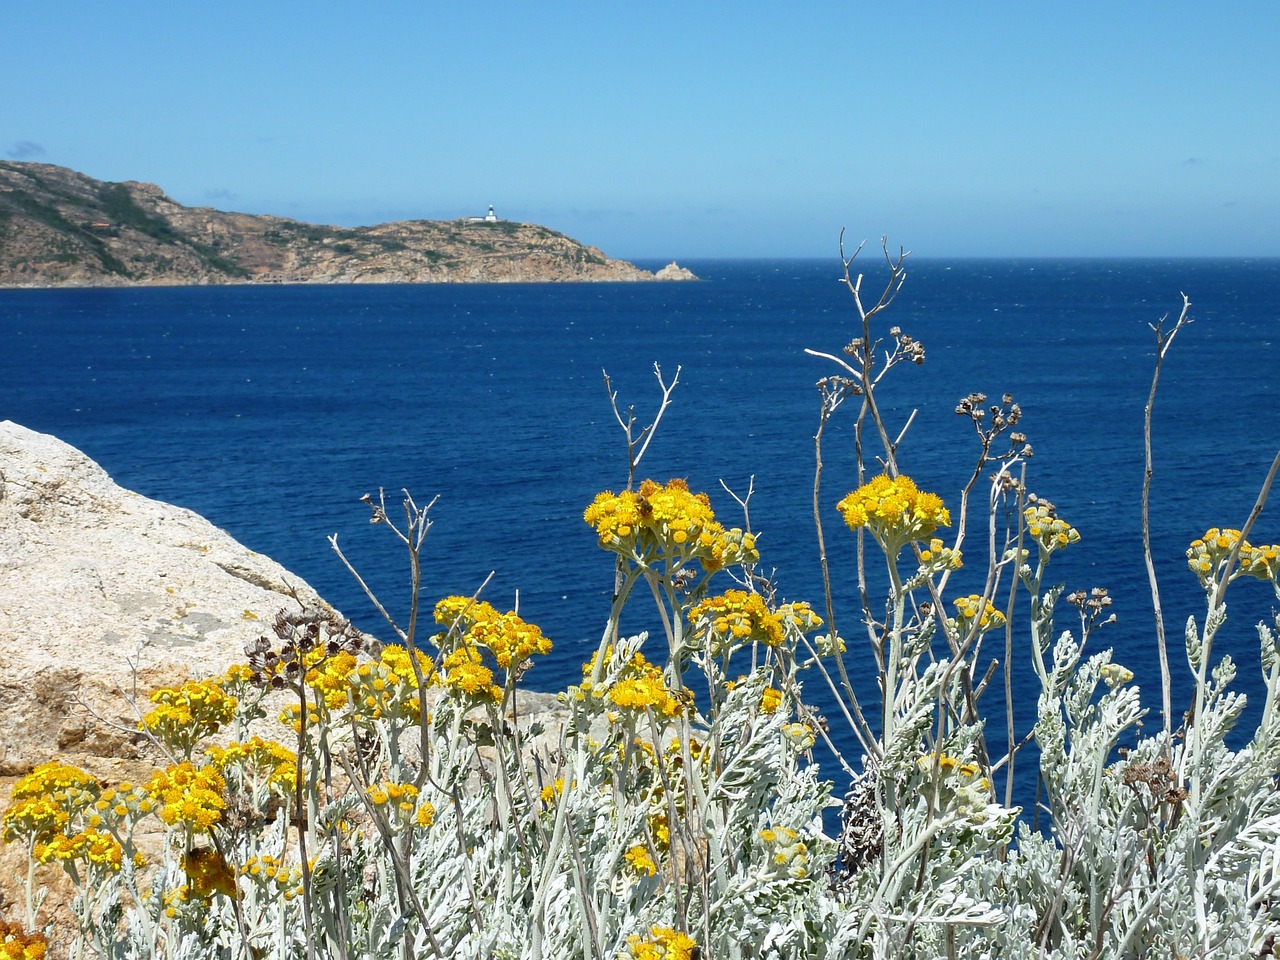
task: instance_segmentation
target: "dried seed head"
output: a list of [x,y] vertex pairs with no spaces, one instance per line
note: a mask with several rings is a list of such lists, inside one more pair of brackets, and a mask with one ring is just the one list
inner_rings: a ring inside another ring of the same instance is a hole
[[838,893],[852,891],[854,877],[879,858],[883,847],[883,821],[876,800],[875,770],[867,770],[852,783],[841,812],[841,831],[838,839],[837,856],[831,868],[831,886]]

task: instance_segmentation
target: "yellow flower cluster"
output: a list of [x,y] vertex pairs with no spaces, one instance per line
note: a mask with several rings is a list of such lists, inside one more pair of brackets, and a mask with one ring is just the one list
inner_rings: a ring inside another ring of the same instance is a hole
[[476,621],[497,617],[498,611],[490,604],[467,596],[451,595],[438,601],[433,612],[435,621],[448,629],[455,629],[464,634]]
[[3,841],[10,842],[21,839],[30,844],[42,841],[62,832],[70,818],[66,809],[58,802],[47,796],[17,798],[15,791],[15,798],[5,812],[3,819]]
[[808,845],[800,839],[799,833],[791,828],[781,827],[776,829],[762,829],[758,835],[769,850],[771,867],[776,873],[798,879],[803,879],[809,875]]
[[630,935],[627,940],[633,960],[693,960],[698,949],[696,942],[685,934],[668,927],[654,925],[650,930],[648,938],[643,938],[638,935]]
[[341,650],[330,656],[323,648],[315,648],[303,658],[309,667],[304,680],[320,697],[326,709],[332,711],[340,710],[348,704],[351,687],[350,677],[356,668],[357,662],[355,656],[347,650]]
[[[528,623],[513,611],[501,613],[490,604],[461,596],[449,596],[437,602],[434,618],[450,632],[460,636],[458,643],[441,661],[442,680],[445,686],[453,691],[474,697],[502,699],[502,689],[494,684],[494,672],[486,662],[487,657],[511,679],[526,667],[534,654],[548,654],[552,648],[551,642],[536,625]],[[449,644],[449,633],[440,633],[433,641],[444,650]]]
[[657,872],[657,865],[654,861],[647,847],[642,844],[637,844],[628,849],[624,854],[623,858],[635,873],[643,875],[654,876]]
[[920,560],[925,572],[930,575],[950,570],[959,570],[963,565],[961,551],[947,547],[940,538],[931,538],[928,547],[920,551]]
[[301,868],[297,866],[288,866],[276,858],[268,855],[251,857],[240,870],[240,874],[282,896],[285,901],[290,900],[301,893]]
[[883,473],[846,496],[837,505],[847,525],[853,530],[867,528],[885,552],[895,557],[902,546],[911,541],[924,540],[941,526],[950,526],[951,518],[941,499],[935,494],[920,491],[912,480],[904,475],[892,478]]
[[450,692],[482,700],[487,698],[496,701],[501,701],[503,694],[502,689],[493,683],[494,673],[483,661],[482,655],[475,647],[463,645],[449,653],[441,662],[441,671],[444,685]]
[[46,937],[39,933],[28,933],[16,923],[8,923],[0,917],[0,960],[43,960],[46,954],[48,945]]
[[264,786],[287,792],[294,788],[296,780],[296,754],[279,743],[255,736],[246,741],[233,743],[225,748],[210,746],[207,752],[214,765],[225,773],[229,768],[238,772],[242,782],[254,790]]
[[1131,671],[1119,664],[1113,663],[1107,663],[1100,668],[1100,676],[1109,688],[1114,689],[1133,680],[1134,675]]
[[672,478],[665,486],[650,480],[643,481],[637,491],[625,491],[616,495],[609,491],[600,492],[584,512],[584,521],[595,529],[601,547],[645,566],[662,559],[697,560],[709,573],[728,565],[758,561],[754,536],[737,529],[726,530],[715,518],[707,495],[690,493],[686,481]]
[[239,897],[235,872],[214,847],[197,847],[188,851],[183,857],[183,869],[188,881],[181,894],[183,900],[195,899],[208,900],[216,893],[235,899]]
[[99,785],[93,777],[75,767],[57,762],[48,762],[38,766],[16,783],[12,791],[12,800],[1,821],[4,842],[20,839],[33,843],[49,840],[53,835],[61,833],[72,818],[92,805],[98,797]]
[[60,802],[74,804],[78,798],[84,799],[97,793],[98,783],[92,776],[76,767],[55,761],[40,764],[16,783],[11,794],[14,799],[46,795]]
[[657,848],[662,851],[668,850],[670,845],[670,832],[667,814],[658,814],[649,817],[647,822],[650,834]]
[[813,610],[808,602],[787,602],[782,604],[777,608],[776,613],[783,624],[794,626],[800,633],[808,633],[823,626],[824,622]]
[[[361,716],[376,720],[384,717],[405,718],[415,722],[419,719],[420,701],[417,693],[419,684],[410,656],[403,646],[388,645],[383,647],[378,660],[360,664],[351,678],[353,689],[353,703]],[[416,649],[413,654],[424,679],[430,686],[440,680],[434,673],[434,663],[428,655]]]
[[543,635],[539,627],[526,623],[514,611],[475,623],[468,632],[468,636],[474,643],[491,651],[499,667],[508,671],[518,668],[527,662],[535,653],[544,655],[550,652],[552,646],[550,640]]
[[1037,542],[1041,558],[1046,558],[1055,551],[1080,541],[1080,534],[1076,529],[1057,517],[1053,506],[1045,502],[1025,508],[1023,515],[1028,534]]
[[677,716],[692,696],[687,689],[677,694],[667,686],[661,669],[647,662],[642,653],[636,652],[627,664],[619,680],[609,688],[607,696],[611,702],[622,709],[643,712],[652,708],[656,713],[670,717]]
[[[944,754],[937,758],[937,766],[941,779],[940,784],[942,798],[959,809],[978,810],[988,805],[991,783],[982,773],[982,768],[974,762],[963,762],[951,756]],[[929,778],[933,775],[935,755],[930,753],[917,757],[917,765]]]
[[[302,733],[302,709],[299,704],[287,704],[279,715],[279,722],[290,727],[297,733]],[[314,733],[314,729],[322,723],[323,718],[321,713],[315,709],[312,705],[308,704],[306,711],[306,722],[308,727]]]
[[414,813],[419,790],[414,784],[387,781],[367,788],[367,796],[374,806],[388,810],[397,815],[406,815]]
[[690,619],[697,629],[707,633],[709,653],[713,656],[718,656],[746,643],[760,643],[770,646],[779,646],[785,638],[785,628],[780,615],[770,611],[763,597],[758,594],[732,588],[719,596],[710,597],[695,605],[690,612]]
[[526,622],[515,612],[500,613],[491,604],[460,596],[449,596],[440,601],[435,607],[435,618],[438,623],[451,628],[455,625],[461,630],[464,642],[481,647],[491,652],[498,666],[507,671],[520,668],[535,654],[548,654],[552,647],[551,641],[543,635],[540,628]]
[[775,713],[782,703],[782,692],[772,687],[766,687],[762,694],[760,709],[762,713],[771,714]]
[[794,750],[798,753],[808,750],[816,744],[816,733],[812,726],[803,722],[792,722],[784,725],[782,729],[782,733]]
[[[308,727],[318,726],[332,713],[340,711],[351,703],[354,686],[358,684],[359,677],[356,657],[345,649],[332,654],[322,647],[316,647],[304,654],[302,660],[305,669],[304,684],[318,696],[307,701],[306,720]],[[297,732],[301,732],[302,708],[297,702],[285,706],[280,715],[280,722],[289,725]],[[277,673],[281,672],[280,665],[276,664]]]
[[418,807],[414,817],[414,821],[418,827],[425,829],[430,827],[434,823],[436,812],[434,805],[426,801],[422,801]]
[[224,687],[246,687],[252,684],[254,671],[248,664],[240,663],[229,666],[225,672],[222,679]]
[[713,656],[721,656],[745,644],[758,643],[773,647],[782,645],[790,627],[801,633],[809,632],[822,626],[823,622],[805,602],[784,603],[775,610],[770,610],[763,597],[758,594],[732,588],[719,596],[710,597],[695,605],[688,615],[695,631],[707,635],[707,651]]
[[214,733],[234,718],[237,704],[236,699],[225,692],[220,677],[202,681],[188,681],[176,688],[162,688],[151,694],[150,701],[157,706],[142,720],[142,727],[176,753],[189,758],[196,744],[202,739]]
[[85,860],[92,866],[104,868],[111,872],[119,872],[122,864],[122,847],[115,837],[108,833],[89,828],[73,836],[62,834],[54,836],[48,843],[39,845],[35,849],[35,858],[43,864],[64,861]]
[[116,787],[103,789],[91,807],[86,810],[84,820],[88,827],[96,828],[105,825],[117,832],[122,828],[127,830],[129,823],[151,812],[154,805],[144,789],[127,783],[123,783]]
[[962,636],[967,635],[976,622],[979,634],[1002,627],[1006,622],[1006,616],[989,601],[978,595],[958,598],[952,602],[957,612],[956,617],[950,620],[950,625]]
[[1247,575],[1252,576],[1260,580],[1267,580],[1276,581],[1280,570],[1280,543],[1260,546],[1250,546],[1247,557],[1243,550],[1240,557],[1241,570]]
[[[1203,537],[1192,541],[1186,554],[1189,566],[1205,587],[1217,582],[1221,570],[1241,536],[1241,530],[1210,528]],[[1242,541],[1238,555],[1239,565],[1233,573],[1231,579],[1241,576],[1251,576],[1261,580],[1275,581],[1280,570],[1280,545],[1253,546],[1247,541]]]
[[540,799],[545,804],[550,805],[563,793],[565,782],[564,777],[558,777],[551,783],[544,786],[540,792]]
[[[962,762],[951,756],[944,754],[938,758],[938,768],[945,777],[954,773],[965,778],[971,778],[981,773],[981,767],[975,763],[967,762]],[[927,754],[917,758],[917,765],[926,772],[932,769],[934,761],[934,754]]]
[[206,832],[219,822],[227,806],[224,796],[225,780],[212,766],[197,768],[189,760],[156,772],[152,777],[147,789],[149,796],[161,805],[160,818],[171,826],[180,824],[195,832]]

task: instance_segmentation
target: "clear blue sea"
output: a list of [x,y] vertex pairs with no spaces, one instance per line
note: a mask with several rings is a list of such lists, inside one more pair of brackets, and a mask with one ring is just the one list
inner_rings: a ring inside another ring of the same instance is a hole
[[[837,353],[857,331],[838,261],[692,261],[701,284],[651,284],[239,287],[46,291],[0,290],[0,415],[83,448],[123,486],[194,510],[305,578],[364,629],[389,634],[326,543],[333,532],[392,611],[407,610],[408,576],[402,552],[357,499],[384,487],[392,504],[407,487],[420,502],[439,496],[427,545],[426,598],[473,591],[493,571],[485,597],[503,609],[518,604],[556,643],[554,654],[528,674],[529,685],[553,691],[572,681],[600,636],[608,606],[613,567],[580,517],[597,490],[626,484],[625,444],[608,404],[601,369],[643,423],[657,407],[654,362],[681,384],[640,472],[658,479],[680,476],[708,493],[724,521],[741,523],[720,481],[743,493],[754,476],[751,522],[785,597],[822,603],[811,504],[817,378],[835,371],[804,347]],[[1183,556],[1188,542],[1209,527],[1241,525],[1280,441],[1280,260],[910,260],[907,283],[884,319],[925,343],[928,361],[894,371],[881,394],[892,423],[919,411],[899,454],[903,470],[953,504],[976,456],[971,426],[952,412],[958,399],[971,391],[1015,395],[1034,451],[1029,487],[1054,502],[1084,538],[1054,565],[1069,589],[1107,586],[1119,621],[1096,637],[1137,673],[1153,708],[1160,702],[1151,605],[1141,554],[1142,415],[1154,358],[1152,322],[1178,313],[1185,290],[1195,318],[1168,358],[1156,409],[1153,532],[1176,674],[1186,680],[1180,628],[1203,603]],[[853,538],[842,527],[833,503],[853,486],[850,406],[827,439],[823,502],[855,673],[869,662],[850,601]],[[1275,605],[1268,586],[1244,580],[1233,587],[1230,624],[1217,649],[1238,659],[1243,689],[1258,691],[1255,623]],[[1262,516],[1253,541],[1280,542],[1280,498]],[[862,261],[868,292],[884,282],[883,262],[873,255]],[[957,594],[981,589],[976,562],[952,580]]]

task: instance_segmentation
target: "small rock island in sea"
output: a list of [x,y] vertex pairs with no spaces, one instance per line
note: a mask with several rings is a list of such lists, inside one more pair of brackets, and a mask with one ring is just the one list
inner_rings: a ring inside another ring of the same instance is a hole
[[260,283],[379,283],[665,281],[698,279],[673,262],[655,273],[615,259],[544,226],[499,219],[491,206],[487,215],[444,221],[414,220],[351,228],[310,224],[281,217],[235,213],[182,206],[153,184],[103,182],[58,165],[0,160],[0,287],[62,287]]

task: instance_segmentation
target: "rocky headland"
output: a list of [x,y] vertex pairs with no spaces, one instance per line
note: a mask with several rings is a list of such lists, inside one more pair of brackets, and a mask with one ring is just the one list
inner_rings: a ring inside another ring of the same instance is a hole
[[414,220],[351,228],[311,224],[280,217],[227,212],[179,204],[153,183],[106,183],[58,165],[0,160],[0,287],[58,287],[256,283],[389,283],[638,281],[698,279],[673,263],[655,274],[614,258],[546,227],[485,216],[444,221]]

